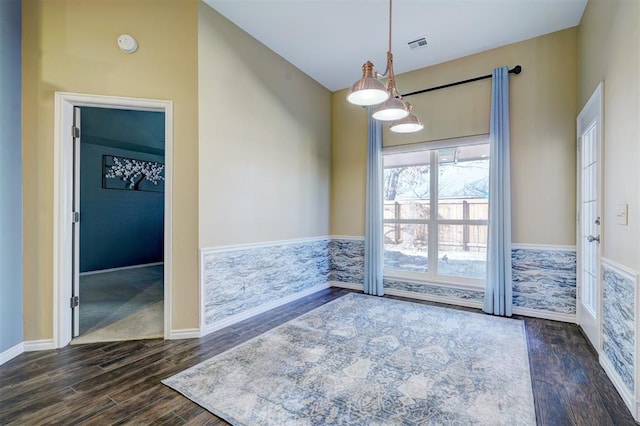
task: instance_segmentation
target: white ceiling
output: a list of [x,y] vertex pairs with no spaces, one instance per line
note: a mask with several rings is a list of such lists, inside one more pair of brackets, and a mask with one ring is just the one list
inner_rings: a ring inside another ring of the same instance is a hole
[[[228,19],[331,91],[346,88],[361,77],[361,66],[367,60],[371,60],[380,72],[384,72],[388,45],[389,4],[387,0],[203,0]],[[394,72],[399,74],[578,25],[588,0],[394,0],[393,7],[392,52],[394,56]],[[426,36],[428,46],[411,51],[406,43]],[[514,66],[515,64],[496,64]]]

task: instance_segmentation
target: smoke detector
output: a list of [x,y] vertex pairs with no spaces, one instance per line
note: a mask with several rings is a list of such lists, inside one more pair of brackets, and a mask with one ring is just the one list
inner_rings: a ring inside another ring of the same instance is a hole
[[131,54],[135,52],[138,48],[137,41],[130,35],[126,34],[122,34],[117,38],[117,43],[121,51],[125,53]]

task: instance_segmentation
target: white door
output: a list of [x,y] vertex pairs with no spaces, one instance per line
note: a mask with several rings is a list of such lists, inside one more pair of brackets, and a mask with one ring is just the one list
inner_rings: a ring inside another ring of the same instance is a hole
[[577,230],[577,319],[584,332],[598,353],[601,351],[601,309],[602,297],[600,273],[601,217],[601,159],[602,133],[602,83],[600,83],[592,96],[578,116],[577,123],[578,149],[577,174],[577,207],[578,211]]
[[74,106],[73,113],[73,126],[72,130],[73,140],[73,180],[72,203],[72,296],[70,302],[70,306],[72,310],[72,337],[78,337],[80,317],[79,313],[80,279],[79,273],[80,249],[80,169],[80,108]]

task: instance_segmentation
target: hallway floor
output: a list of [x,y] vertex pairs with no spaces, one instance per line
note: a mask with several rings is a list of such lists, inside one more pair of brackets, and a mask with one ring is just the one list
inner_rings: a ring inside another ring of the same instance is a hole
[[80,279],[80,336],[72,341],[72,344],[156,338],[163,337],[163,316],[164,312],[163,299],[164,293],[163,264],[102,273],[82,275]]

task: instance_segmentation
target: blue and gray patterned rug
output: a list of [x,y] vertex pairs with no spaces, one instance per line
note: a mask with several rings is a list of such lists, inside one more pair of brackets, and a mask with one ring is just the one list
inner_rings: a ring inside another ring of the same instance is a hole
[[165,380],[163,382],[216,415],[236,425],[535,425],[535,416],[524,325],[522,321],[358,294],[349,294]]

